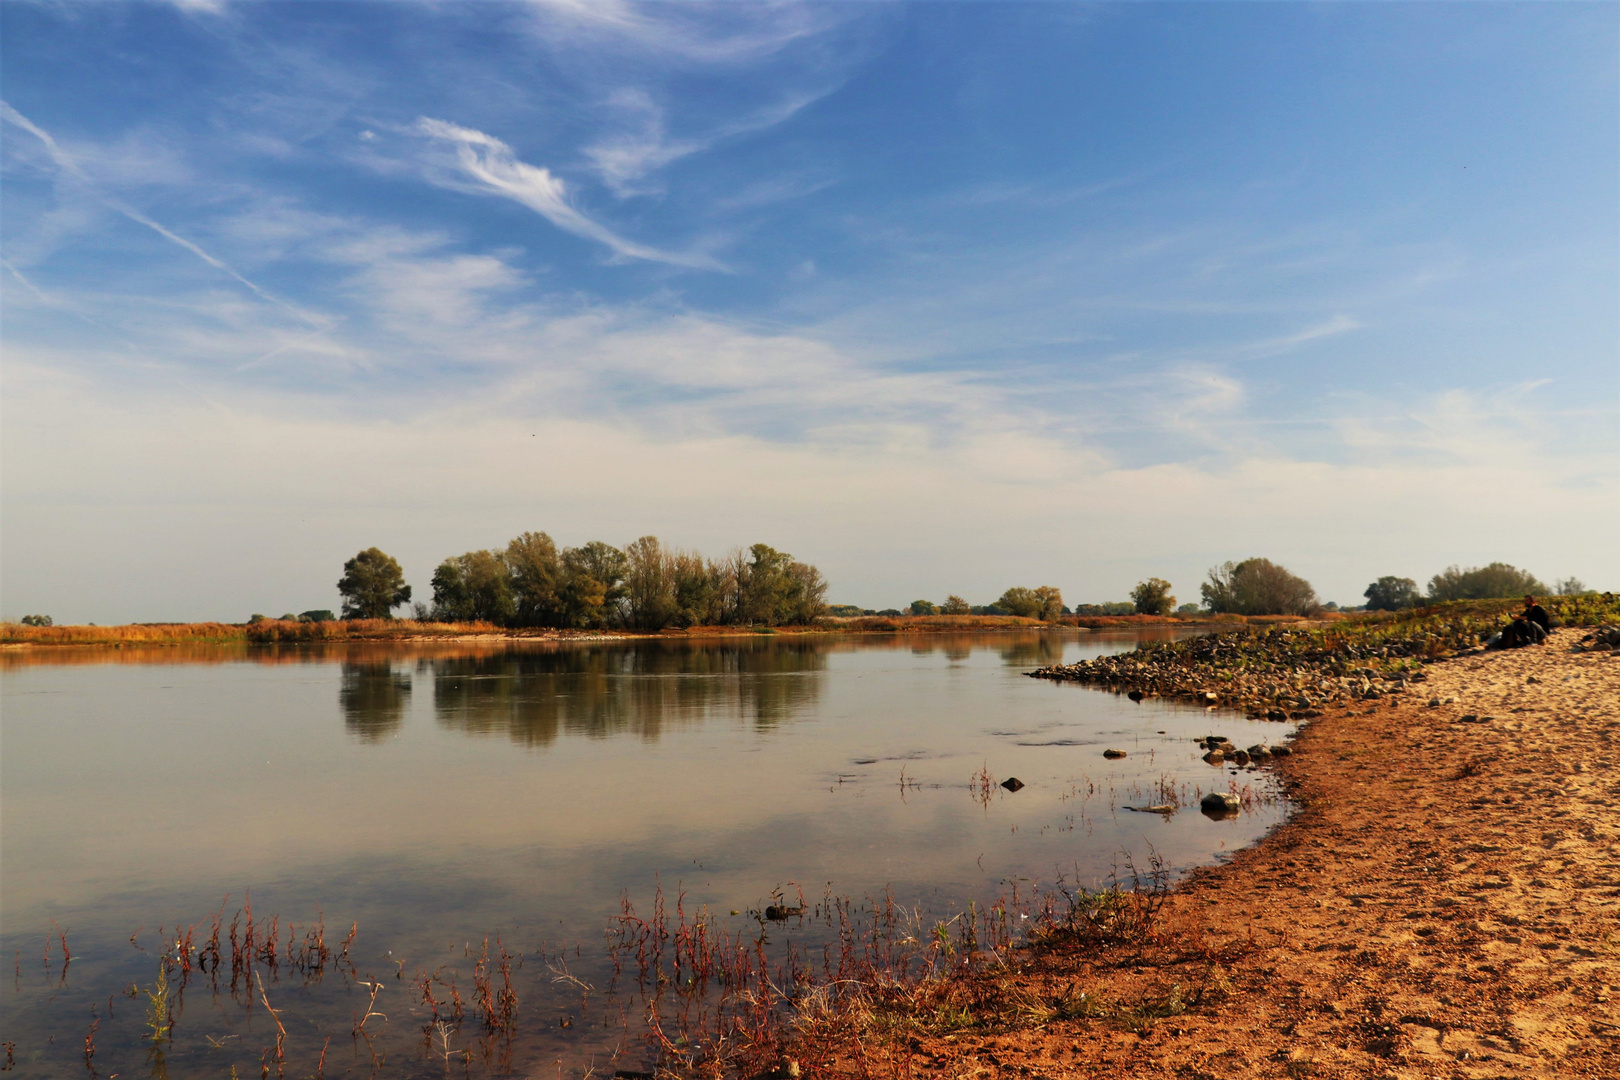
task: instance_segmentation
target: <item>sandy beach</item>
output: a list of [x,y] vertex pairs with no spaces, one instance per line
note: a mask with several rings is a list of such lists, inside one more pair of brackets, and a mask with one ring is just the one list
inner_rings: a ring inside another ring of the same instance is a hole
[[1280,769],[1300,810],[1270,837],[1224,864],[1196,873],[1168,895],[1152,939],[1104,952],[1034,955],[997,992],[1047,1001],[1081,992],[1113,1005],[1105,1018],[1042,1018],[997,1032],[917,1037],[897,1048],[833,1052],[828,1071],[850,1075],[1235,1078],[1239,1077],[1552,1078],[1620,1077],[1620,653],[1570,651],[1581,630],[1565,630],[1548,646],[1472,656],[1432,665],[1420,696],[1333,708],[1304,728]]

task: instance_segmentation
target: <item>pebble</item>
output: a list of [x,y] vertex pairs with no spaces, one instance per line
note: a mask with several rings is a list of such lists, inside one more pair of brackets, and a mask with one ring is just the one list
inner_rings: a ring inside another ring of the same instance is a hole
[[1128,754],[1124,751],[1110,748],[1103,751],[1103,756],[1108,759],[1116,759],[1125,758]]

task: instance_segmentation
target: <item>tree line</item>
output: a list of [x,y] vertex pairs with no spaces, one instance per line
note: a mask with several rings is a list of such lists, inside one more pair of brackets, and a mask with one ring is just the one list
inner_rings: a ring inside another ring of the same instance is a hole
[[[717,560],[662,544],[656,536],[644,536],[620,549],[599,541],[560,549],[545,532],[525,532],[500,549],[475,550],[443,560],[432,574],[433,602],[414,607],[417,618],[451,622],[483,621],[506,627],[586,629],[630,628],[647,631],[698,625],[794,625],[811,623],[824,612],[827,583],[817,568],[761,542]],[[346,562],[338,588],[344,597],[343,618],[389,618],[394,608],[411,601],[411,590],[397,561],[374,547]]]
[[1364,594],[1367,610],[1402,610],[1428,603],[1514,597],[1527,595],[1544,596],[1553,593],[1560,595],[1579,595],[1588,591],[1583,583],[1572,576],[1558,581],[1550,588],[1529,572],[1503,562],[1493,562],[1485,566],[1466,569],[1453,565],[1431,577],[1426,592],[1420,592],[1414,579],[1392,575],[1382,576],[1368,586]]

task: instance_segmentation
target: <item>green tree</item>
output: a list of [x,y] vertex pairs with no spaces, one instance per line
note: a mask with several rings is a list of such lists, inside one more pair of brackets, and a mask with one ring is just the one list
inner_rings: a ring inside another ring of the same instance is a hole
[[1047,622],[1057,622],[1061,616],[1064,608],[1060,589],[1050,586],[1041,586],[1034,590],[1034,596],[1040,605],[1036,616]]
[[1364,592],[1367,611],[1398,611],[1414,607],[1422,598],[1414,579],[1385,575],[1371,583]]
[[22,625],[37,627],[49,627],[54,625],[52,617],[48,615],[36,614],[29,614],[22,617],[21,621]]
[[563,626],[601,628],[619,623],[623,616],[621,602],[625,594],[623,581],[629,567],[624,552],[600,541],[593,541],[579,548],[565,549],[561,555],[562,579],[559,591]]
[[925,600],[914,600],[910,605],[910,613],[915,616],[933,615],[937,613],[936,607],[931,601]]
[[782,612],[782,622],[792,625],[810,625],[826,613],[825,596],[829,586],[817,568],[812,565],[794,560],[789,567],[789,587],[785,606]]
[[557,548],[551,537],[543,532],[525,532],[509,542],[503,557],[508,574],[517,624],[527,626],[551,626],[558,624],[561,605],[559,594],[559,584],[562,574]]
[[1037,596],[1035,591],[1026,587],[1011,587],[1005,591],[993,606],[1003,613],[1028,618],[1035,618],[1039,616],[1043,605],[1041,598]]
[[945,602],[940,609],[940,613],[948,615],[966,615],[971,613],[971,607],[967,601],[959,596],[953,594],[948,596]]
[[1174,587],[1167,581],[1153,576],[1145,581],[1139,583],[1130,593],[1136,613],[1150,615],[1168,615],[1175,609],[1176,599],[1169,591]]
[[481,550],[444,560],[435,571],[432,580],[434,588],[434,617],[444,621],[459,622],[482,621],[508,626],[515,621],[517,609],[511,586],[511,574],[500,552]]
[[1512,597],[1526,595],[1544,595],[1548,590],[1534,575],[1502,562],[1494,562],[1484,567],[1477,567],[1462,571],[1456,564],[1431,577],[1428,588],[1428,598],[1435,602]]
[[1255,557],[1239,562],[1230,562],[1209,570],[1209,581],[1199,586],[1205,604],[1210,611],[1248,615],[1310,614],[1320,607],[1313,586],[1267,559]]
[[655,537],[650,535],[639,538],[624,549],[627,567],[624,582],[627,621],[631,626],[648,631],[660,630],[673,622],[678,612],[674,560]]
[[672,571],[675,606],[674,622],[683,627],[698,625],[714,625],[724,622],[725,572],[721,566],[705,559],[693,552],[677,552],[673,559]]
[[344,575],[336,585],[344,599],[343,618],[390,618],[393,607],[409,602],[412,588],[405,583],[401,567],[395,559],[373,546],[361,552],[344,564]]

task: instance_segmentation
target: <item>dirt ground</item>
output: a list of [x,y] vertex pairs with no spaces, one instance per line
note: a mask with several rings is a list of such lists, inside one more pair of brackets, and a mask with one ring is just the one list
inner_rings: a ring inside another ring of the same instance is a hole
[[1001,1034],[925,1037],[852,1066],[847,1056],[829,1071],[893,1076],[1196,1078],[1284,1077],[1517,1078],[1620,1078],[1620,652],[1571,653],[1575,631],[1563,631],[1552,644],[1435,664],[1405,703],[1362,703],[1326,714],[1303,730],[1281,768],[1302,808],[1285,826],[1226,864],[1199,872],[1171,893],[1162,911],[1162,944],[1106,958],[1050,958],[1007,989],[1038,996],[1079,988],[1103,1001],[1141,1003],[1133,1016],[1038,1021]]

